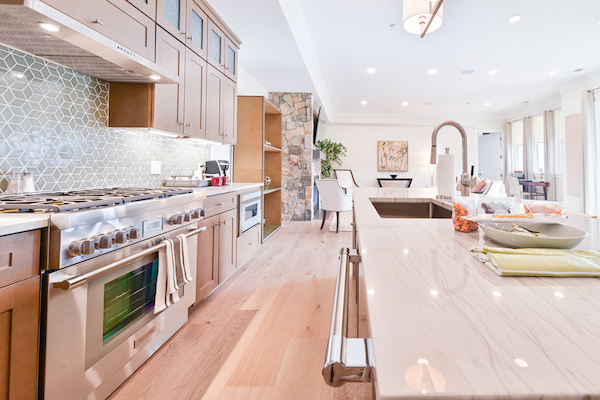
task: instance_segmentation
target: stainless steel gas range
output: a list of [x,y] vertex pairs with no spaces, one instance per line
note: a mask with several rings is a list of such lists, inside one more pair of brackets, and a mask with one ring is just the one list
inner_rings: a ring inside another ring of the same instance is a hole
[[[195,301],[195,279],[197,248],[196,234],[205,229],[201,224],[205,194],[193,193],[191,189],[162,188],[158,189],[132,188],[111,188],[0,197],[0,210],[16,212],[50,212],[49,269],[42,273],[42,321],[40,391],[44,399],[105,399],[171,337],[187,321],[188,309]],[[158,314],[154,312],[159,255],[166,245],[165,240],[186,234],[192,282],[178,289],[180,300]]]

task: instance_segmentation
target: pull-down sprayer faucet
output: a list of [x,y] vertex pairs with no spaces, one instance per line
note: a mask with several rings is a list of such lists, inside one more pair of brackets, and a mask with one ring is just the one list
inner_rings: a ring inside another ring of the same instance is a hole
[[469,178],[468,172],[467,145],[467,136],[463,127],[455,121],[445,121],[437,125],[432,134],[432,145],[430,163],[433,164],[437,164],[437,136],[440,129],[445,126],[453,126],[460,132],[462,139],[462,167],[463,169],[461,177],[461,196],[470,196],[470,191],[475,182]]

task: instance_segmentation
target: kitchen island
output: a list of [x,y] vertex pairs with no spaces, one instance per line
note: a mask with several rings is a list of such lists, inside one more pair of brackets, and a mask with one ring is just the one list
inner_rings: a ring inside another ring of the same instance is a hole
[[[429,396],[439,398],[584,398],[589,395],[600,396],[600,280],[591,278],[500,277],[470,255],[471,246],[485,242],[481,230],[469,233],[455,232],[451,219],[427,219],[381,218],[371,202],[430,202],[449,209],[452,203],[435,199],[435,189],[356,188],[354,192],[355,212],[369,319],[374,355],[374,377],[377,399],[388,400]],[[578,249],[599,249],[598,220],[570,215],[568,223],[590,233]]]

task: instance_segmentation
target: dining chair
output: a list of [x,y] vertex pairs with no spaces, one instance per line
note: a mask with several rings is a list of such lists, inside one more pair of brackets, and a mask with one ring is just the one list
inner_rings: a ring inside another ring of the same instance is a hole
[[517,177],[507,177],[508,190],[508,194],[510,197],[514,197],[518,199],[521,199],[526,198],[525,196],[529,197],[529,192],[523,191],[521,188],[521,186]]
[[489,188],[485,193],[484,191],[484,195],[492,197],[506,197],[506,190],[503,182],[501,181],[491,181],[491,184]]
[[344,192],[338,180],[336,179],[316,179],[315,181],[318,189],[321,203],[321,208],[323,212],[323,221],[320,229],[323,229],[327,216],[327,211],[336,212],[337,219],[336,232],[337,234],[339,231],[339,224],[340,218],[339,213],[341,212],[353,210],[353,195],[344,193]]
[[346,193],[351,194],[353,187],[358,187],[353,176],[352,170],[348,169],[334,169],[335,176],[339,182],[340,186],[344,189]]

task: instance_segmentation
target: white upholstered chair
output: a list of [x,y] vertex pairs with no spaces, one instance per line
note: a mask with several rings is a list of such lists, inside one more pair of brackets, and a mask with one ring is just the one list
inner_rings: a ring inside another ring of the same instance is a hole
[[506,190],[504,185],[502,181],[492,181],[491,184],[483,194],[487,196],[494,197],[506,197]]
[[348,169],[334,169],[335,176],[339,182],[340,186],[344,189],[346,193],[351,194],[354,187],[358,187],[353,176],[352,170]]
[[323,214],[323,221],[321,227],[322,230],[326,219],[327,211],[337,213],[337,220],[336,233],[339,232],[339,212],[350,211],[353,209],[353,198],[351,194],[344,193],[340,184],[337,179],[316,179],[315,181],[319,192],[319,196],[321,200],[321,207]]
[[523,199],[521,198],[529,197],[529,192],[522,191],[517,177],[509,177],[507,178],[508,190],[508,194],[510,197],[514,197],[518,199]]

